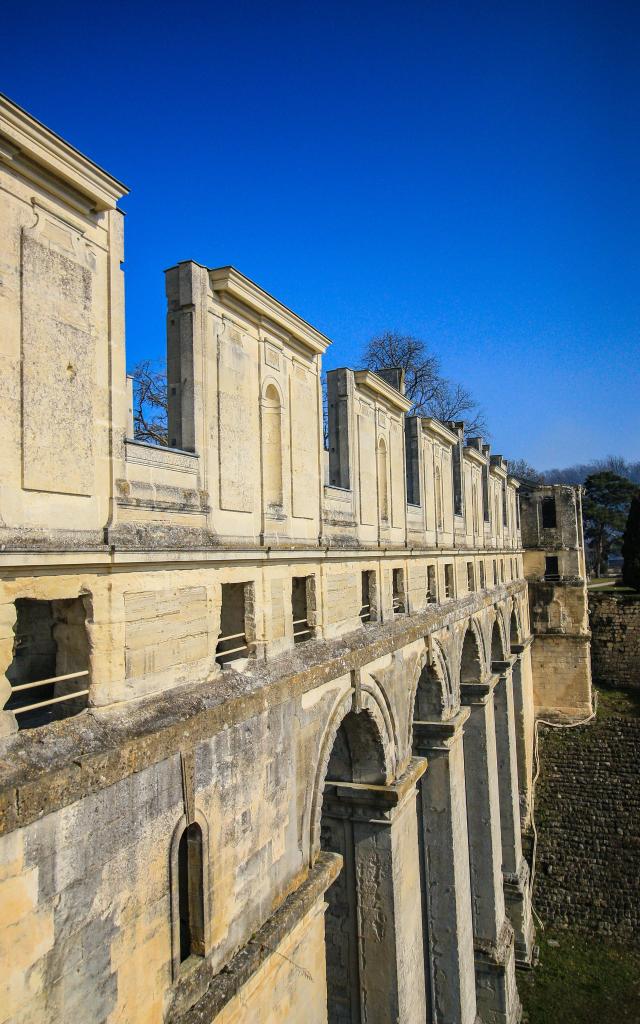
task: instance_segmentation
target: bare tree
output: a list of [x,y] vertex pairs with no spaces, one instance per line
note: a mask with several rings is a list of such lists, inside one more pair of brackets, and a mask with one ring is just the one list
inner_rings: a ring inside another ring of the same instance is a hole
[[405,372],[405,395],[412,403],[412,414],[434,417],[444,422],[465,419],[466,436],[487,435],[487,425],[483,411],[465,386],[453,383],[441,375],[439,357],[429,351],[425,342],[420,338],[388,331],[371,339],[362,354],[365,365],[375,371],[391,367],[399,367]]
[[517,459],[508,459],[509,473],[523,483],[536,484],[540,484],[544,483],[544,475],[537,470],[532,466],[523,458]]
[[168,408],[166,368],[161,361],[146,359],[136,364],[131,372],[133,379],[133,403],[134,435],[136,439],[164,446],[168,446]]

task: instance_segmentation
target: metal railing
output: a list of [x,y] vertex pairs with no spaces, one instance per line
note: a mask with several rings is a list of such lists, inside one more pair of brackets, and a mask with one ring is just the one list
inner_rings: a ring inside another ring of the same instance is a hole
[[[89,689],[76,690],[54,697],[42,699],[30,704],[13,708],[13,713],[17,715],[80,697],[88,695]],[[89,676],[89,669],[76,672],[64,674],[29,683],[12,685],[12,694],[17,693],[47,685],[52,686],[60,682],[83,678]]]
[[404,603],[400,597],[394,595],[393,600],[393,610],[394,614],[400,614],[404,613],[405,609]]
[[[222,665],[221,659],[244,652],[248,657],[249,651],[249,646],[247,641],[245,632],[240,632],[235,634],[229,634],[218,638],[216,650],[216,660]],[[223,650],[220,649],[221,644],[241,639],[242,643],[238,646]]]
[[371,621],[371,615],[370,604],[363,604],[360,609],[359,616],[363,623]]
[[[307,636],[307,639],[312,638],[313,630],[309,623],[307,618],[302,618],[304,619],[293,620],[293,624],[294,630],[293,629],[294,642],[300,643],[305,641],[301,640],[297,640],[298,637]],[[305,628],[296,630],[295,627],[301,625]]]

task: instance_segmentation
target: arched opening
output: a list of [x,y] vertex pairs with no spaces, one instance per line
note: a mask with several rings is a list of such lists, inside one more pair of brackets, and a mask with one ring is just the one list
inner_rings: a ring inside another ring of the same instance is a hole
[[472,489],[472,505],[473,527],[473,532],[476,536],[480,531],[479,507],[478,500],[478,490],[477,485],[474,481]]
[[482,679],[482,663],[477,639],[472,629],[468,628],[464,638],[461,656],[460,671],[460,684],[478,682]]
[[424,665],[419,677],[413,712],[413,721],[423,721],[434,718],[442,718],[449,709],[449,696],[447,684],[434,663]]
[[178,901],[179,923],[179,959],[181,963],[191,956],[204,956],[204,890],[203,837],[200,825],[196,821],[186,827],[181,835],[178,847]]
[[340,854],[343,858],[343,866],[336,880],[326,893],[325,935],[328,1024],[361,1024],[361,991],[365,983],[362,972],[366,970],[361,954],[363,939],[376,924],[368,917],[369,909],[363,899],[358,883],[363,867],[359,859],[366,845],[366,822],[359,825],[354,821],[353,806],[336,784],[340,782],[382,784],[385,780],[385,764],[381,738],[372,716],[366,712],[350,712],[343,720],[336,735],[328,765],[323,796],[320,839],[322,849]]
[[520,640],[518,623],[515,609],[513,609],[511,614],[510,623],[510,645],[518,644]]
[[385,521],[389,519],[388,500],[388,481],[387,458],[387,450],[385,440],[380,437],[377,448],[377,469],[378,479],[379,509],[380,519]]
[[505,654],[503,640],[497,617],[493,624],[491,639],[491,662],[499,662],[505,660]]
[[282,438],[282,415],[280,397],[276,387],[270,383],[266,389],[262,405],[263,425],[263,462],[264,484],[264,500],[266,509],[277,511],[282,509],[283,499]]

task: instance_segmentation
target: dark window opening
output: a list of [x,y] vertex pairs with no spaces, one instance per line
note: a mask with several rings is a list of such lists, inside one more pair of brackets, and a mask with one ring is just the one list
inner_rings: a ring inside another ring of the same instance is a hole
[[455,596],[454,589],[454,569],[453,564],[446,563],[444,567],[445,583],[445,598],[451,598]]
[[205,956],[204,943],[203,848],[201,827],[196,823],[192,823],[185,830],[180,839],[178,851],[178,885],[180,940],[180,963],[184,962],[189,956]]
[[376,576],[375,571],[363,571],[361,574],[361,599],[360,618],[363,623],[377,620],[376,597]]
[[252,638],[251,617],[249,613],[253,610],[253,583],[243,583],[222,584],[221,590],[222,594],[220,632],[216,650],[216,660],[219,665],[223,666],[235,660],[248,657],[253,651]]
[[406,604],[404,582],[404,570],[400,568],[392,569],[392,582],[393,594],[392,592],[394,614],[401,614],[405,612],[406,608]]
[[497,586],[498,582],[498,578],[497,561],[493,559],[493,582],[494,586]]
[[435,565],[429,565],[427,568],[427,604],[432,604],[437,602],[437,588],[436,569]]
[[309,619],[309,609],[312,602],[315,577],[311,575],[302,577],[293,577],[292,582],[292,610],[294,643],[299,644],[312,639],[314,635],[314,629]]
[[546,556],[545,561],[545,578],[551,580],[560,580],[559,569],[559,561],[557,556]]
[[505,583],[505,578],[504,561],[502,558],[500,561],[500,579],[501,583]]
[[89,648],[86,630],[86,609],[82,598],[51,600],[16,599],[16,620],[12,662],[6,673],[13,692],[5,708],[14,712],[20,729],[34,728],[77,714],[86,707],[89,688]]
[[463,503],[462,461],[462,442],[460,439],[451,452],[453,457],[452,464],[453,494],[454,502],[454,514],[459,516],[463,514],[464,510]]
[[479,564],[479,573],[480,589],[485,589],[485,568],[484,563],[482,560]]
[[554,497],[544,497],[541,502],[542,510],[542,526],[544,529],[555,528],[557,524],[556,511],[556,502]]
[[474,566],[473,562],[467,562],[467,570],[468,590],[471,592],[475,591],[475,577]]

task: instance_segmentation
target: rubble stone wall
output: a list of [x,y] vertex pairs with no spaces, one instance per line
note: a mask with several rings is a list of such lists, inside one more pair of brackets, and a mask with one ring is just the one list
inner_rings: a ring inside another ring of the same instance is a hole
[[592,638],[592,669],[594,681],[617,687],[631,687],[640,689],[640,600],[636,597],[591,591],[589,595],[589,609]]

